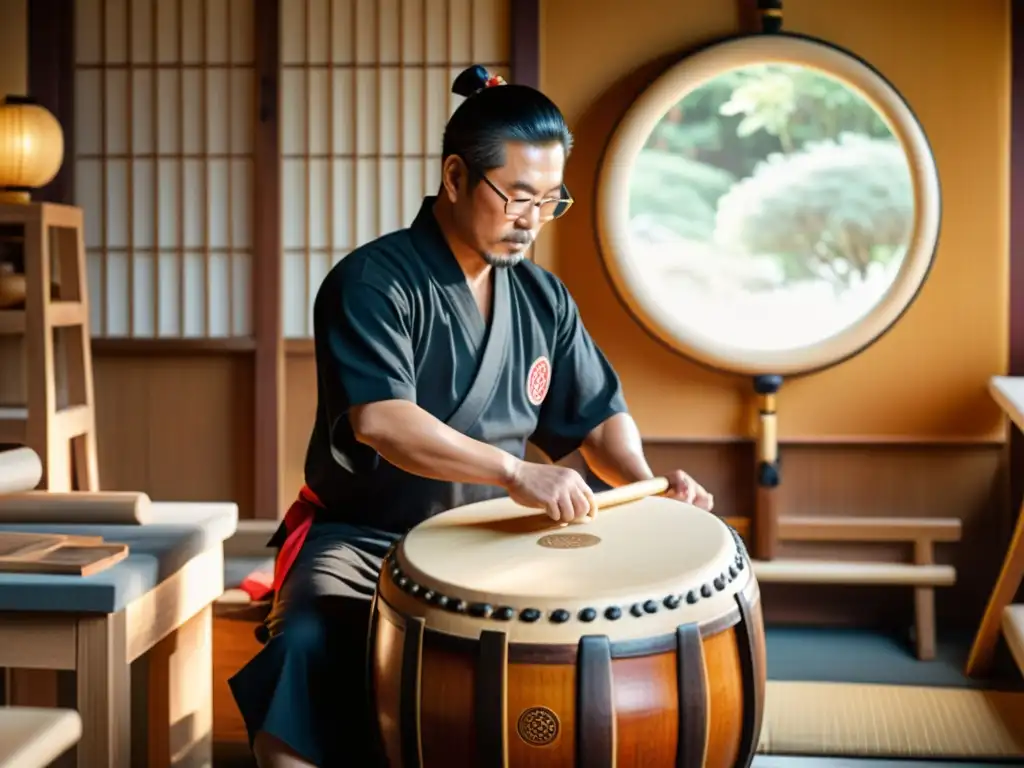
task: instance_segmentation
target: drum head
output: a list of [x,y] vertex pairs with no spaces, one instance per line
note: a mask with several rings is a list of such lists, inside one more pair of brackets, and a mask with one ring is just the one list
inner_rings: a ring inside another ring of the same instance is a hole
[[[655,497],[601,511],[591,522],[559,525],[537,511],[501,498],[448,511],[415,527],[399,544],[387,569],[402,589],[420,597],[413,602],[428,606],[444,595],[442,614],[458,613],[485,618],[501,612],[514,624],[560,624],[564,631],[581,617],[595,631],[605,622],[616,624],[616,635],[631,616],[673,613],[669,630],[690,620],[709,621],[735,608],[734,595],[750,578],[738,536],[716,516],[678,501]],[[647,628],[629,632],[642,634],[665,622],[648,621]]]

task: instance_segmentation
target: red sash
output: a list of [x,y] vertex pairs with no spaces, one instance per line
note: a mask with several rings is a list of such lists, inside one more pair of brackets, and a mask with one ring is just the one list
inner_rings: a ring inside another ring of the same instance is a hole
[[316,511],[323,508],[323,504],[313,491],[308,486],[303,485],[296,500],[292,504],[284,516],[283,523],[286,534],[275,561],[273,591],[279,592],[304,543],[313,522]]

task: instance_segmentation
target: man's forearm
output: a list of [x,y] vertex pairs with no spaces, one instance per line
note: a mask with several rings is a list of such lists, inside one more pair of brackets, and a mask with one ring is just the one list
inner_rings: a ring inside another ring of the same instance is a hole
[[509,453],[466,436],[452,429],[413,403],[400,400],[391,400],[354,408],[351,419],[357,439],[372,448],[391,464],[411,474],[450,482],[491,485],[508,487],[520,461]]
[[580,450],[589,467],[605,482],[614,487],[652,478],[654,475],[645,458],[641,436],[634,420],[628,413],[620,413],[608,419],[597,427],[587,436]]

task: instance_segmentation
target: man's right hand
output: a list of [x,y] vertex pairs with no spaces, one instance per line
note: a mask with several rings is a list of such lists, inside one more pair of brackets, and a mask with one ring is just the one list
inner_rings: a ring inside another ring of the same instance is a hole
[[566,523],[583,519],[596,512],[596,503],[593,493],[580,474],[575,470],[559,466],[519,461],[506,486],[511,499],[522,506],[544,509],[547,515],[557,522]]
[[597,509],[593,494],[578,472],[570,469],[552,465],[526,462],[501,449],[478,441],[452,429],[415,404],[406,400],[394,399],[357,406],[349,410],[349,420],[357,440],[373,449],[388,462],[408,473],[448,482],[498,486],[504,488],[515,502],[527,507],[543,509],[553,520],[563,523],[588,519],[588,514]]

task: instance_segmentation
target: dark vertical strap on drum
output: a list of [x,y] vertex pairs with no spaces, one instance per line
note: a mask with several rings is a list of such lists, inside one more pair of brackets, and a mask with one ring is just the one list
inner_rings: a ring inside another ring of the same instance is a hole
[[367,674],[366,689],[368,693],[368,702],[373,753],[381,765],[385,762],[384,757],[383,735],[379,725],[375,669],[376,665],[376,642],[378,629],[379,615],[377,610],[378,598],[376,590],[371,600],[370,617],[367,641],[366,676]]
[[421,704],[421,668],[424,628],[424,619],[417,617],[408,617],[405,624],[400,687],[400,716],[401,751],[403,768],[420,768],[422,761],[421,722],[420,714]]
[[507,719],[507,680],[508,640],[505,632],[485,630],[481,633],[475,677],[475,699],[474,703],[478,761],[476,765],[480,768],[508,768]]
[[614,716],[611,646],[607,636],[584,636],[579,641],[577,660],[576,733],[576,765],[588,768],[615,768]]
[[740,745],[735,766],[739,768],[749,768],[755,756],[758,738],[760,734],[764,703],[761,699],[758,678],[766,671],[758,669],[758,657],[755,645],[758,641],[754,624],[752,607],[745,594],[741,591],[735,597],[740,612],[741,620],[736,629],[743,690],[743,718]]
[[699,625],[692,623],[677,627],[676,640],[678,708],[678,741],[676,761],[676,768],[701,768],[704,764],[707,745],[708,721],[707,722],[708,706],[705,660]]

